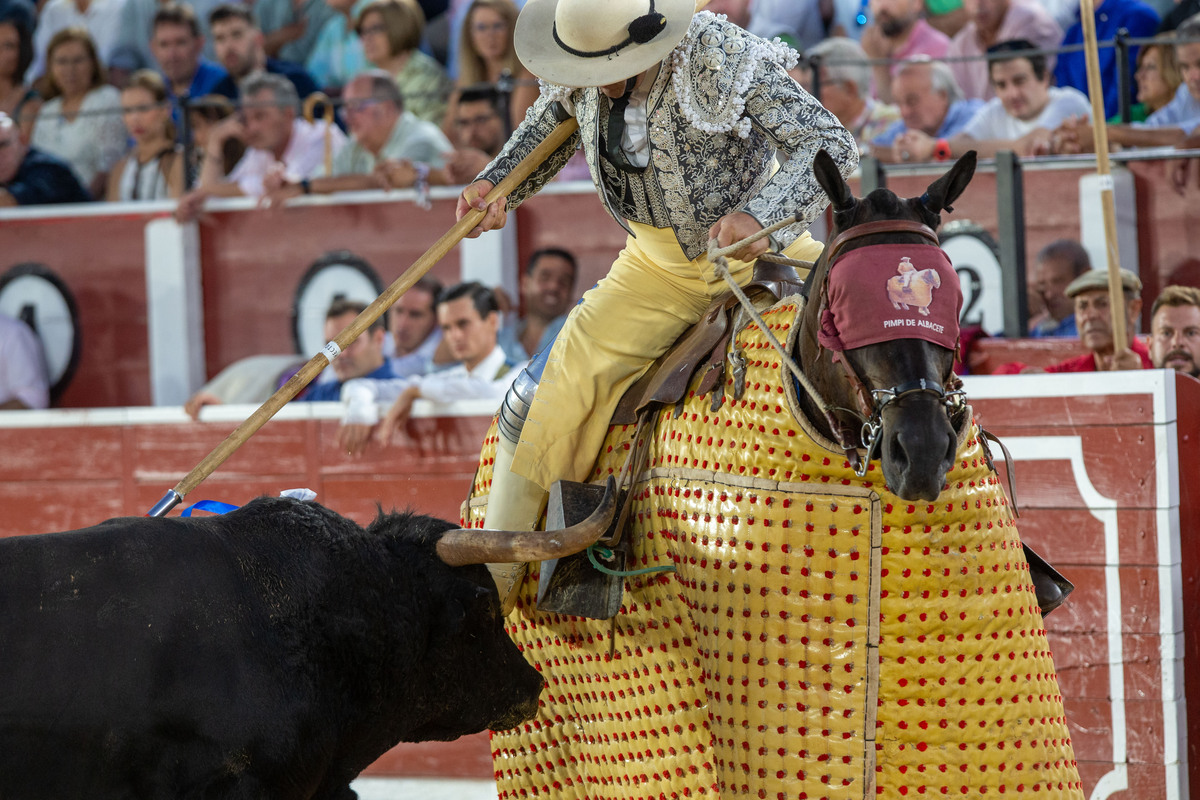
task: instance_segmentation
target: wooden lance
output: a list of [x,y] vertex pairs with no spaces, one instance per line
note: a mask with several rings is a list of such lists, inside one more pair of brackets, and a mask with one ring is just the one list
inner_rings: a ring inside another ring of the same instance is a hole
[[[148,512],[146,516],[163,516],[218,467],[317,376],[336,356],[363,333],[433,266],[476,227],[485,215],[485,210],[471,209],[345,328],[268,399],[195,467]],[[561,123],[486,196],[487,203],[508,195],[577,130],[579,124],[573,117]]]
[[1103,89],[1099,65],[1098,48],[1093,0],[1081,0],[1080,11],[1083,30],[1088,88],[1092,109],[1092,127],[1097,164],[1105,235],[1113,347],[1115,355],[1128,347],[1123,285],[1121,280],[1113,188],[1113,180],[1111,175]]

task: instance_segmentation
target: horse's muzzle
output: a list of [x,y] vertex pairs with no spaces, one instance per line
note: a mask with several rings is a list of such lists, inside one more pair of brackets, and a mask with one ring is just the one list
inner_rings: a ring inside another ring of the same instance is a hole
[[883,428],[882,469],[887,484],[896,495],[907,500],[936,500],[943,488],[946,474],[954,463],[957,447],[957,437],[944,404],[930,395],[910,397],[904,404],[897,404],[885,411]]

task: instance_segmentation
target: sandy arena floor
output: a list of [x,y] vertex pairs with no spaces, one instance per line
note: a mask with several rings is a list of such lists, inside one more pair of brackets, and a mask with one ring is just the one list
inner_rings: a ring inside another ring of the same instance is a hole
[[360,778],[350,785],[358,793],[360,800],[497,800],[498,795],[494,781],[467,779],[400,779]]

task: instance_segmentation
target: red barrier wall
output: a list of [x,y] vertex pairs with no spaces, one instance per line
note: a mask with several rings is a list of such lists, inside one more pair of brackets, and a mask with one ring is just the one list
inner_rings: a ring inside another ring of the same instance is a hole
[[[199,226],[203,282],[206,356],[209,377],[235,360],[260,353],[294,353],[291,318],[295,292],[309,266],[324,253],[346,249],[367,260],[376,270],[385,284],[390,284],[426,251],[453,222],[453,201],[442,198],[427,212],[408,202],[294,206],[268,211],[221,211],[210,214],[210,223]],[[458,281],[459,257],[455,250],[429,273],[447,283]]]
[[[416,207],[407,192],[388,197],[319,198],[273,210],[251,209],[246,203],[218,205],[199,224],[199,257],[203,297],[205,370],[208,377],[241,357],[262,353],[292,352],[292,301],[301,278],[312,263],[330,251],[345,248],[367,259],[389,284],[452,225],[454,200],[443,190],[428,212]],[[0,274],[17,263],[43,263],[62,276],[79,300],[83,337],[81,366],[58,406],[75,408],[137,405],[150,403],[144,228],[147,220],[165,216],[167,205],[112,205],[113,214],[93,215],[107,207],[88,206],[88,217],[71,216],[72,210],[0,212]],[[539,246],[566,245],[581,259],[579,293],[601,278],[624,241],[624,232],[605,214],[588,186],[553,186],[516,210],[517,256],[521,263]],[[1200,247],[1200,189],[1190,186],[1183,198],[1167,188],[1163,161],[1131,164],[1137,189],[1141,270],[1148,300],[1172,277],[1200,286],[1200,261],[1187,261]],[[1039,249],[1054,238],[1079,236],[1079,179],[1089,171],[1081,167],[1024,170],[1028,264]],[[994,173],[980,171],[947,220],[971,220],[996,236],[998,216]],[[918,195],[941,168],[924,173],[888,175],[889,186],[903,195]],[[433,274],[448,282],[460,279],[460,254],[456,249],[434,268]]]
[[[51,426],[3,427],[6,417],[36,417],[39,412],[0,412],[0,537],[86,526],[111,516],[143,514],[211,451],[253,407],[229,406],[204,416],[224,421],[192,423],[179,409],[115,409],[102,416],[64,412]],[[195,490],[187,500],[216,499],[240,505],[261,494],[276,494],[283,489],[305,487],[317,492],[321,502],[364,525],[375,516],[377,502],[386,509],[411,507],[420,512],[455,520],[475,470],[478,453],[491,417],[477,416],[418,417],[392,447],[356,460],[336,446],[339,406],[331,403],[290,406],[268,423]],[[56,412],[40,412],[46,419]]]
[[83,338],[78,371],[58,404],[62,407],[78,407],[147,404],[151,403],[146,316],[146,286],[144,262],[144,226],[153,215],[125,215],[6,220],[0,225],[0,275],[14,265],[33,262],[45,265],[65,280],[77,298]]
[[1196,454],[1200,448],[1200,382],[1180,379],[1177,386],[1178,419],[1177,438],[1181,464],[1179,474],[1180,505],[1179,518],[1182,573],[1182,589],[1180,599],[1183,611],[1184,641],[1185,692],[1189,709],[1186,726],[1190,797],[1200,798],[1200,534],[1200,480],[1196,473]]
[[[1188,533],[1200,523],[1200,472],[1189,468],[1200,432],[1200,383],[1162,371],[1124,373],[968,378],[966,388],[982,425],[1000,436],[1014,456],[1021,536],[1076,584],[1075,594],[1046,621],[1085,788],[1090,799],[1170,800],[1184,796],[1185,760],[1200,764],[1200,546]],[[7,412],[0,420],[0,536],[81,527],[114,515],[143,513],[253,409],[225,406],[205,411],[216,422],[190,423],[178,409],[117,409],[88,412]],[[389,449],[351,460],[336,447],[336,405],[289,406],[188,498],[242,503],[257,494],[304,486],[318,491],[321,502],[361,522],[370,519],[378,502],[454,518],[474,473],[476,454],[490,420],[486,415],[418,417]],[[372,768],[371,774],[489,776],[492,769],[485,735],[450,743],[397,747]],[[1194,713],[1185,714],[1185,694]]]
[[1195,617],[1196,585],[1182,577],[1196,572],[1198,551],[1185,543],[1200,477],[1189,469],[1200,412],[1200,382],[1164,371],[1061,376],[1043,375],[976,379],[971,385],[972,402],[981,424],[1008,445],[1017,467],[1016,491],[1022,537],[1077,586],[1066,605],[1046,620],[1085,792],[1092,798],[1173,798],[1186,796],[1188,778],[1184,759],[1196,762],[1200,718],[1197,640],[1200,623]]

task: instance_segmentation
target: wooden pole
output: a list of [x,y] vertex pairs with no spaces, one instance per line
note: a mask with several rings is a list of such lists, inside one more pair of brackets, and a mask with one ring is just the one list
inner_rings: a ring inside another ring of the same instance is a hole
[[1112,179],[1110,167],[1103,89],[1100,72],[1093,0],[1081,0],[1080,10],[1084,39],[1088,86],[1092,109],[1092,126],[1100,188],[1106,247],[1112,334],[1114,354],[1128,348],[1123,284],[1121,280]]
[[303,115],[310,124],[315,124],[315,106],[319,103],[323,104],[323,114],[326,125],[324,131],[324,160],[325,176],[333,176],[332,132],[335,121],[335,113],[333,105],[328,96],[321,92],[314,92],[307,97],[303,104]]
[[[163,516],[194,488],[214,471],[287,403],[305,387],[344,349],[364,332],[435,264],[465,237],[482,219],[486,212],[472,209],[435,243],[321,351],[315,355],[291,378],[242,423],[195,467],[146,515]],[[486,196],[487,203],[510,194],[543,162],[574,133],[579,124],[573,117],[562,122]]]

